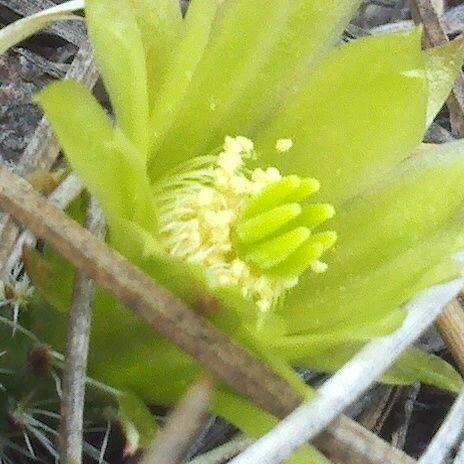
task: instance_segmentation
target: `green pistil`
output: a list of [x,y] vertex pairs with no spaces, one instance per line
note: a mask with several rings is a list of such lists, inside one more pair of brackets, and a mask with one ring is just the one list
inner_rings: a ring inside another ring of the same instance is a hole
[[333,206],[329,204],[313,204],[299,205],[319,189],[319,183],[316,179],[308,178],[303,179],[295,175],[291,175],[269,185],[248,201],[244,208],[240,219],[234,226],[234,238],[235,246],[244,260],[265,274],[283,277],[298,277],[310,267],[316,272],[322,272],[327,266],[318,260],[336,242],[336,233],[332,231],[313,233],[313,229],[328,219],[332,218],[335,212]]

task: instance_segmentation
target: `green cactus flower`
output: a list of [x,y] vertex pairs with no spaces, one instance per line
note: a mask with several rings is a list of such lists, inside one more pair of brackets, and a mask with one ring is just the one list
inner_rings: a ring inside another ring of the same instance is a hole
[[[464,143],[459,141],[410,157],[450,90],[464,54],[463,40],[422,52],[420,30],[360,39],[337,47],[336,42],[359,3],[350,0],[310,1],[193,0],[184,20],[176,0],[86,0],[86,23],[116,120],[115,124],[87,89],[73,81],[61,81],[48,86],[37,98],[54,128],[69,163],[103,207],[108,222],[110,244],[196,309],[205,294],[215,296],[220,308],[204,313],[220,328],[256,352],[306,395],[310,393],[290,368],[298,365],[330,372],[338,368],[369,339],[389,333],[401,324],[406,312],[402,305],[421,289],[453,277],[459,270],[451,256],[463,247],[464,175]],[[157,336],[133,315],[101,292],[95,304],[89,374],[146,401],[171,404],[197,376],[200,368],[188,357]],[[463,386],[459,374],[443,362],[412,348],[382,380],[402,384],[421,380],[456,392]],[[275,420],[231,392],[219,387],[212,409],[255,437],[272,426]],[[58,308],[66,309],[70,295],[71,269],[47,251],[48,279],[34,278],[33,259],[28,268],[38,290]],[[294,458],[296,462],[325,462],[319,454],[308,448]],[[59,347],[63,339],[59,329],[52,333],[42,332]]]

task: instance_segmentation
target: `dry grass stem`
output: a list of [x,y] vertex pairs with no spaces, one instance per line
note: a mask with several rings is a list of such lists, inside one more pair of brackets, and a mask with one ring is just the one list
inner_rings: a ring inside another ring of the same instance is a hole
[[437,319],[436,324],[441,336],[452,354],[461,373],[464,374],[464,311],[459,301],[456,299],[451,302],[443,312],[439,319]]
[[396,405],[401,395],[401,388],[396,387],[394,386],[386,385],[383,386],[384,390],[382,396],[378,399],[373,407],[361,412],[361,416],[357,416],[357,421],[369,430],[373,431],[375,433],[379,435],[393,409]]
[[340,464],[413,464],[417,462],[402,451],[392,446],[387,445],[387,443],[354,421],[344,416],[339,416],[339,418],[328,427],[326,431],[314,439],[313,442],[333,463]]

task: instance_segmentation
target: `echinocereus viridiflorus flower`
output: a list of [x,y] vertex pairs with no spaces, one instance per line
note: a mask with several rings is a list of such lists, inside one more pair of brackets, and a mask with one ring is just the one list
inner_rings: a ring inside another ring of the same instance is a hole
[[[102,206],[108,222],[110,244],[193,307],[205,293],[215,296],[221,307],[208,317],[235,339],[254,349],[305,393],[290,366],[303,366],[324,371],[336,370],[369,339],[389,333],[401,324],[406,312],[402,305],[421,289],[451,278],[459,271],[451,256],[463,247],[464,174],[464,144],[459,141],[410,157],[450,90],[464,51],[462,40],[427,51],[421,51],[421,29],[362,39],[337,47],[338,38],[358,4],[347,0],[314,1],[193,0],[183,20],[176,0],[87,0],[85,13],[89,34],[114,114],[115,123],[85,87],[73,81],[54,82],[37,97],[52,124],[70,164]],[[197,365],[102,293],[96,300],[90,357],[90,375],[146,401],[172,404],[199,373]],[[445,363],[412,347],[382,380],[397,383],[424,381],[456,392],[463,385],[460,376]],[[255,437],[273,424],[272,419],[232,393],[218,387],[212,409]],[[50,257],[50,280],[35,284],[56,306],[66,308],[70,293],[63,262],[56,268],[56,257]],[[307,462],[304,452],[322,463],[323,458],[308,449],[294,459]],[[60,334],[48,335],[59,344]]]

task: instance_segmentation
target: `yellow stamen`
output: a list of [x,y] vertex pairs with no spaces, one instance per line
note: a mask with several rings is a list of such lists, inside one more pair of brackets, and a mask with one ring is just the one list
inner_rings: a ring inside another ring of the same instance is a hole
[[[253,142],[246,137],[238,137],[226,137],[222,150],[218,155],[196,158],[170,174],[162,181],[157,184],[155,194],[159,215],[159,239],[166,252],[187,262],[198,264],[205,268],[211,280],[219,286],[238,286],[244,296],[255,302],[260,311],[265,312],[275,306],[288,290],[298,284],[298,276],[285,276],[270,273],[266,274],[263,270],[247,261],[246,256],[234,247],[235,228],[248,202],[272,184],[282,181],[282,175],[276,167],[250,169],[246,167],[246,161],[256,157]],[[291,148],[292,140],[282,139],[277,142],[276,147],[279,151],[286,151]],[[323,263],[318,262],[313,264],[316,272],[322,272]]]

